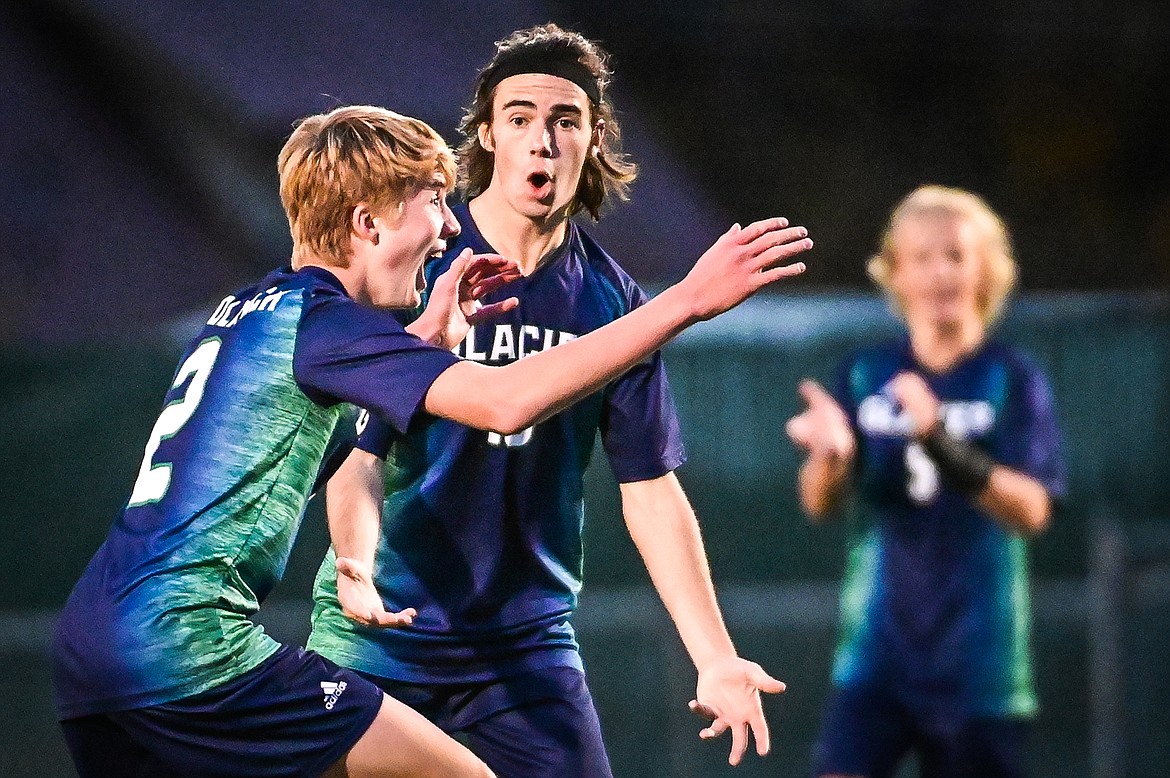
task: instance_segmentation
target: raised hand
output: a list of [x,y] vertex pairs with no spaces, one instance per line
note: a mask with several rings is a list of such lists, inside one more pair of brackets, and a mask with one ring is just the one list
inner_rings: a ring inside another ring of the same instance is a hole
[[852,459],[856,444],[849,419],[842,408],[820,384],[810,379],[803,379],[797,387],[806,407],[803,412],[790,418],[786,425],[786,433],[793,442],[811,456],[819,458]]
[[344,615],[352,621],[367,627],[397,627],[411,624],[417,612],[413,607],[399,612],[387,611],[373,583],[371,573],[366,566],[354,559],[345,557],[336,557],[338,599]]
[[699,320],[709,319],[737,305],[767,284],[802,273],[805,269],[804,263],[783,264],[799,254],[812,248],[813,243],[804,227],[789,227],[787,218],[773,218],[753,223],[744,228],[734,225],[705,252],[680,284],[692,295],[694,313]]
[[701,739],[715,739],[730,729],[732,741],[728,762],[733,766],[738,765],[747,749],[750,732],[755,741],[757,755],[764,756],[770,751],[770,735],[761,704],[760,692],[781,693],[787,688],[784,683],[768,675],[758,664],[735,656],[716,661],[701,670],[698,679],[696,698],[689,703],[689,710],[712,721],[709,726],[699,732]]
[[453,348],[460,343],[474,324],[491,319],[515,308],[520,302],[514,297],[488,305],[482,305],[481,298],[522,276],[517,263],[496,255],[473,255],[471,249],[465,249],[452,263],[449,269],[436,279],[430,293],[427,306],[417,323],[419,330],[435,334],[431,341],[446,348]]
[[939,422],[941,403],[920,374],[903,370],[888,382],[886,388],[893,396],[911,420],[910,437],[920,439],[929,434]]

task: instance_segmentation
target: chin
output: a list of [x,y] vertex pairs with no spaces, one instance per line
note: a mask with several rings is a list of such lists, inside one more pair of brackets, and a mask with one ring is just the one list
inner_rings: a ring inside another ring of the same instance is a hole
[[418,307],[421,303],[421,295],[417,292],[412,292],[408,297],[396,300],[384,307],[399,309],[409,309]]
[[513,203],[514,209],[519,213],[529,218],[542,218],[547,216],[555,210],[553,202],[547,202],[537,199],[526,193]]
[[416,307],[422,302],[419,293],[412,291],[406,296],[400,295],[389,295],[372,299],[371,303],[374,307],[384,309],[407,309]]
[[959,312],[948,310],[946,311],[935,311],[931,317],[934,326],[940,330],[949,332],[957,330],[961,328],[964,322],[964,318]]

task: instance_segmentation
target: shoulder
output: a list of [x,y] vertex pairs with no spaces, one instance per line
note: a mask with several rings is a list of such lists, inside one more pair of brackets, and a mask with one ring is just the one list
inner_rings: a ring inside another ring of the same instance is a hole
[[340,281],[327,269],[315,266],[306,266],[296,270],[286,267],[273,272],[259,283],[255,288],[262,293],[283,293],[288,300],[301,300],[307,304],[350,299]]
[[[303,315],[308,301],[345,295],[339,281],[324,270],[320,275],[308,272],[304,269],[296,271],[286,267],[273,271],[255,283],[226,296],[219,301],[207,322],[207,327],[218,330],[241,328],[247,330],[254,330],[259,322],[281,322],[281,326],[291,323],[294,329],[299,326],[296,322]],[[264,326],[265,331],[270,331],[269,326]]]
[[613,289],[631,307],[644,303],[647,298],[646,294],[628,272],[591,236],[578,223],[570,222],[569,231],[570,250],[576,254],[583,267]]
[[993,363],[1000,365],[1009,375],[1013,381],[1027,385],[1036,384],[1047,385],[1048,379],[1045,370],[1037,359],[1023,350],[997,340],[993,340],[988,342],[983,351],[984,357]]
[[849,352],[839,365],[842,373],[860,378],[862,376],[884,376],[883,380],[891,376],[904,365],[908,358],[909,351],[907,343],[903,340],[892,340],[881,343],[857,347]]
[[357,344],[370,337],[406,334],[398,311],[377,308],[356,302],[341,289],[333,286],[327,282],[320,284],[310,282],[304,286],[304,303],[298,328],[298,351],[314,348],[335,350],[342,344]]
[[907,364],[908,347],[903,341],[894,340],[887,342],[853,348],[838,364],[832,392],[836,399],[847,407],[856,406],[867,396],[877,393],[888,380]]
[[486,241],[472,217],[468,203],[462,202],[453,205],[451,210],[460,226],[460,233],[447,242],[448,247],[441,258],[448,264],[465,248],[471,248],[474,253],[494,253],[494,248]]

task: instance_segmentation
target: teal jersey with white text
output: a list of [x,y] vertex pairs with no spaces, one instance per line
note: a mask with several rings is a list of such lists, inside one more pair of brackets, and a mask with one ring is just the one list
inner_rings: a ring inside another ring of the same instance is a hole
[[[249,619],[283,574],[299,524],[339,419],[350,407],[337,375],[358,363],[330,340],[364,316],[407,349],[433,352],[436,364],[446,368],[455,358],[404,333],[388,313],[361,309],[327,271],[312,269],[275,271],[256,285],[224,299],[183,356],[151,435],[129,500],[67,602],[59,623],[54,652],[59,711],[62,718],[155,705],[196,694],[244,674],[275,653],[279,644]],[[403,391],[410,412],[422,396]]]
[[994,342],[985,344],[945,373],[934,373],[917,364],[906,339],[861,351],[845,362],[835,395],[852,421],[858,444],[855,478],[858,502],[841,596],[841,633],[832,678],[839,688],[882,686],[910,708],[940,715],[1030,716],[1037,708],[1032,676],[1030,592],[1026,541],[983,510],[974,498],[949,488],[921,444],[910,439],[908,417],[887,388],[889,380],[902,371],[919,373],[940,400],[943,423],[949,434],[977,446],[998,463],[1038,480],[1055,500],[1064,495],[1066,477],[1052,392],[1042,371],[1015,350]]

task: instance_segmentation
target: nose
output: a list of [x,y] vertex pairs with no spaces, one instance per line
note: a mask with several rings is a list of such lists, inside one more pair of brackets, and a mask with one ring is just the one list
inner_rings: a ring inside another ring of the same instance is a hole
[[461,230],[461,226],[445,200],[443,201],[443,224],[439,237],[445,240],[457,236]]
[[955,275],[958,269],[958,264],[952,257],[945,253],[940,252],[933,259],[931,267],[932,273],[935,278],[941,280],[946,280]]
[[548,127],[540,125],[534,122],[532,125],[531,139],[530,140],[531,145],[530,149],[532,154],[542,157],[546,157],[551,156],[552,152],[553,137],[552,133]]

